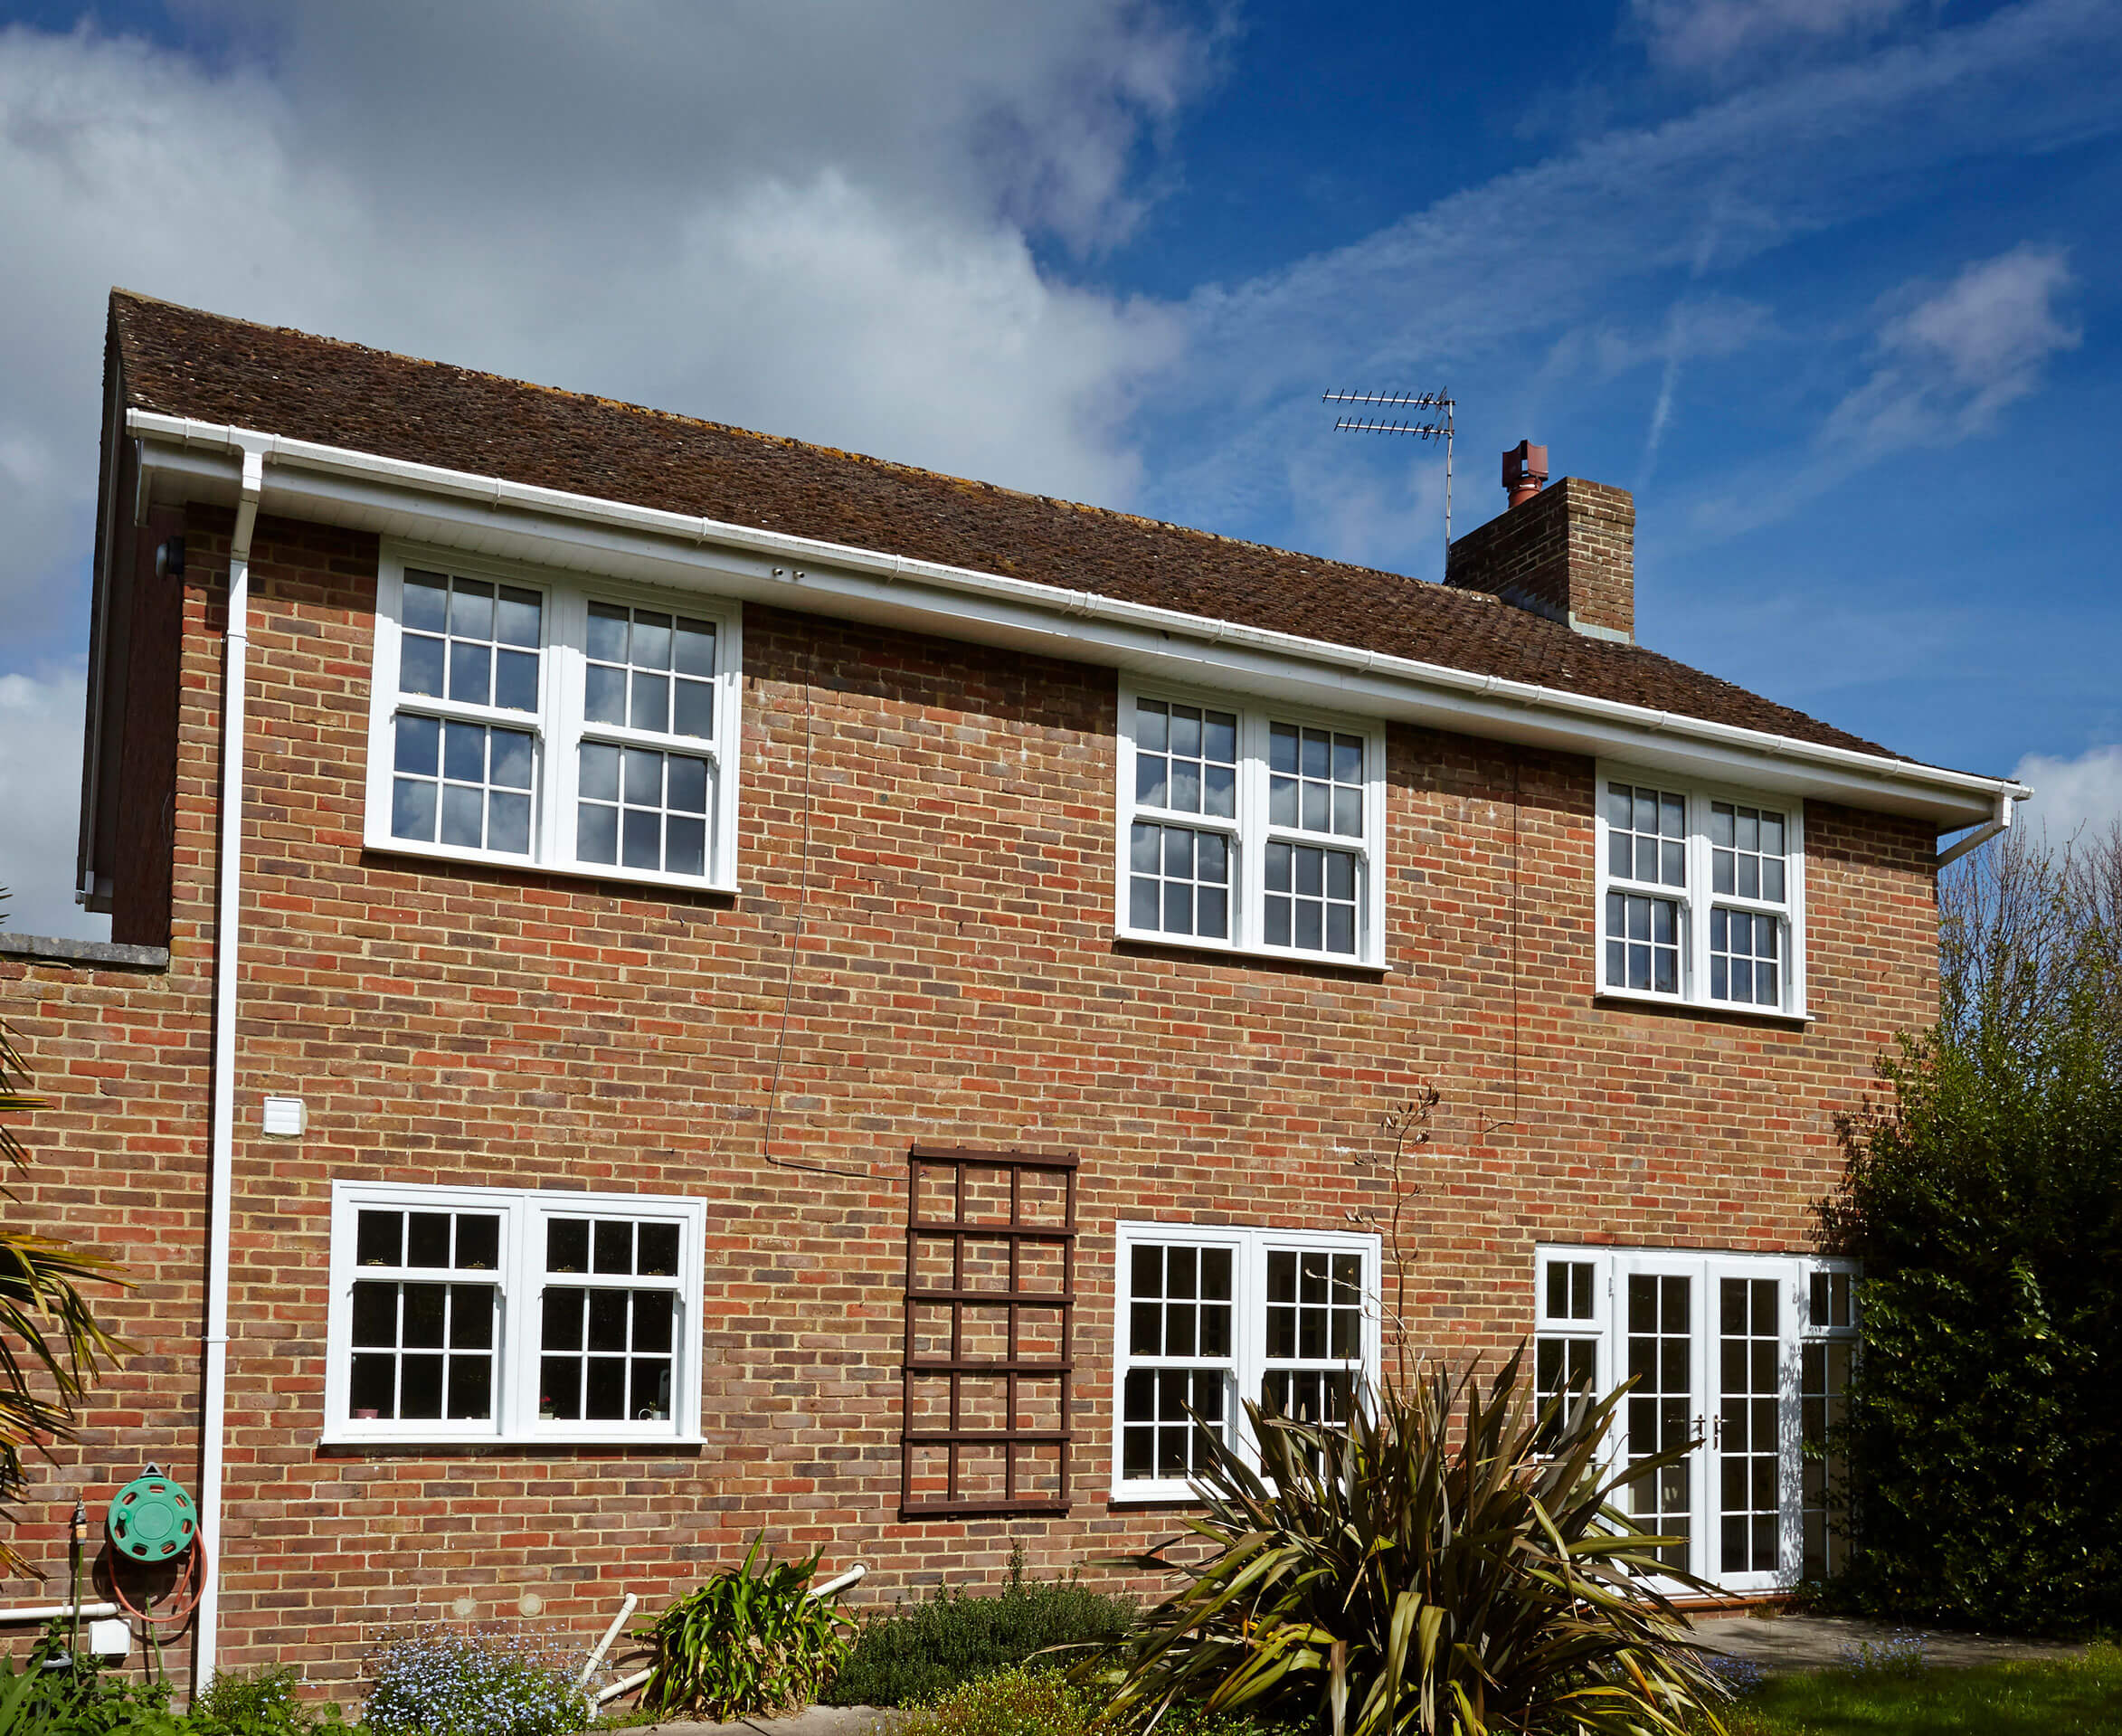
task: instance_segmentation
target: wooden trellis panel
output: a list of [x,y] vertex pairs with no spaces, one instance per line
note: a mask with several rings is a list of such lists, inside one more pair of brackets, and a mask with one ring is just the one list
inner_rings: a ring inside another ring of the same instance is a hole
[[1065,1513],[1068,1505],[1073,1432],[1070,1427],[1077,1160],[1075,1155],[914,1146],[910,1150],[902,1432],[902,1517]]

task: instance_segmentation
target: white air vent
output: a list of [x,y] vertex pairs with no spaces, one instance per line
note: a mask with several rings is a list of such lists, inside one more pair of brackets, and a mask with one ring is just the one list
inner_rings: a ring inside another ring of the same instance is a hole
[[306,1105],[304,1099],[294,1097],[266,1097],[262,1103],[262,1131],[267,1136],[290,1138],[301,1137],[306,1130]]

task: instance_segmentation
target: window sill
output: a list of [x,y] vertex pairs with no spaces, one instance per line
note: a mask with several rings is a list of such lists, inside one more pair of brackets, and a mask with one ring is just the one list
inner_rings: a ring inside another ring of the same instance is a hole
[[403,1434],[388,1435],[354,1435],[327,1431],[317,1437],[317,1450],[338,1456],[363,1454],[431,1454],[452,1455],[526,1449],[591,1449],[637,1448],[695,1453],[706,1445],[704,1435],[648,1434],[607,1432],[487,1435],[479,1436]]
[[1198,1508],[1206,1504],[1203,1496],[1189,1484],[1136,1482],[1113,1485],[1108,1496],[1109,1504],[1115,1506],[1142,1507],[1153,1506],[1163,1507],[1179,1506]]
[[1249,948],[1160,934],[1117,929],[1113,937],[1116,947],[1163,953],[1189,955],[1204,959],[1298,966],[1374,979],[1391,973],[1393,968],[1389,963],[1272,948]]
[[736,883],[607,866],[541,862],[529,858],[490,852],[457,849],[393,838],[365,838],[363,849],[371,853],[399,856],[459,866],[497,868],[521,874],[656,889],[734,896],[740,891]]
[[1595,991],[1594,1004],[1689,1017],[1707,1017],[1740,1022],[1802,1029],[1814,1021],[1807,1010],[1790,1011],[1723,1002],[1684,1000],[1675,997],[1607,988]]

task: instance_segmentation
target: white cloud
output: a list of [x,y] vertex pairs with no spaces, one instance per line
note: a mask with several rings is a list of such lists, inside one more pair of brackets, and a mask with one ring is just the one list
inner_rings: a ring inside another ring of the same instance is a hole
[[2039,389],[2049,359],[2080,344],[2081,332],[2058,317],[2054,303],[2073,283],[2064,249],[2023,245],[2003,255],[1967,265],[1952,283],[1887,320],[1880,334],[1878,364],[1871,376],[1839,405],[1829,422],[1827,434],[1874,456],[1912,448],[1950,444],[1988,431],[2001,410]]
[[2023,824],[2044,828],[2051,840],[2064,841],[2082,831],[2096,838],[2122,821],[2122,745],[2097,745],[2070,759],[2030,754],[2021,760],[2012,774],[2015,780],[2032,786],[2036,795],[2023,805],[2019,818]]
[[[1160,138],[1184,101],[1216,74],[1217,42],[1133,0],[1005,9],[959,0],[900,9],[786,0],[701,7],[676,0],[334,4],[199,0],[179,14],[226,37],[219,52],[192,55],[96,33],[0,28],[0,233],[12,241],[0,286],[1,669],[24,670],[77,652],[85,634],[106,292],[114,283],[189,304],[1092,500],[1128,504],[1140,473],[1127,418],[1141,381],[1170,362],[1185,335],[1171,311],[1079,286],[1040,259],[1042,247],[1093,255],[1140,223]],[[71,896],[81,695],[42,672],[9,678],[6,873],[15,883],[14,923],[81,933]]]
[[0,30],[0,234],[21,238],[0,289],[0,514],[11,527],[0,570],[16,660],[78,643],[93,487],[104,296],[111,283],[212,308],[1016,483],[1125,504],[1138,472],[1124,422],[1139,382],[1175,355],[1183,333],[1168,311],[1077,286],[1039,261],[1042,243],[1094,251],[1140,220],[1144,151],[1214,70],[1214,44],[1131,0],[1001,10],[960,1],[902,10],[779,0],[704,8],[661,0],[511,4],[242,6],[232,2],[196,9],[233,26],[231,52],[212,62],[96,33]]
[[1923,9],[1919,0],[1631,0],[1631,21],[1644,35],[1653,61],[1673,71],[1694,73],[1724,71],[1744,57],[1755,57],[1767,52],[1868,39],[1912,10]]
[[8,929],[19,933],[93,939],[109,938],[109,917],[89,914],[72,901],[74,845],[80,795],[85,678],[81,671],[46,670],[32,675],[0,675],[0,813],[7,817],[0,831],[0,886],[11,893],[0,910]]

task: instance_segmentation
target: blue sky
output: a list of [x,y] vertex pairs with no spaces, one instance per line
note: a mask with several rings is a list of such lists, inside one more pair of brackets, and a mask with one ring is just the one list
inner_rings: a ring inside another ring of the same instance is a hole
[[0,556],[0,803],[14,821],[0,854],[18,928],[93,934],[68,905],[103,295],[111,285],[1435,576],[1441,546],[1441,457],[1432,446],[1333,433],[1323,386],[1449,387],[1459,402],[1458,526],[1498,509],[1497,453],[1523,436],[1549,444],[1556,470],[1634,489],[1639,507],[1638,622],[1643,641],[1927,760],[2033,777],[2055,827],[2122,811],[2122,517],[2113,476],[2122,356],[2122,0],[1625,0],[1610,6],[1050,5],[612,5],[186,0],[163,7],[0,6],[0,493],[12,535]]

